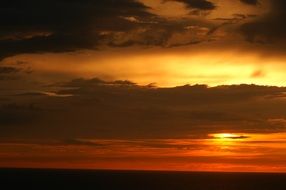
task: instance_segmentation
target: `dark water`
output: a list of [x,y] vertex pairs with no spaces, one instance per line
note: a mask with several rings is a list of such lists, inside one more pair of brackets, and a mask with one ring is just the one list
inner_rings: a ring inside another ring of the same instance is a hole
[[1,189],[27,189],[72,189],[117,190],[123,190],[127,189],[138,190],[216,190],[286,190],[286,174],[270,174],[248,173],[209,173],[187,172],[157,172],[135,171],[106,171],[84,170],[43,170],[21,169],[0,169],[0,179]]

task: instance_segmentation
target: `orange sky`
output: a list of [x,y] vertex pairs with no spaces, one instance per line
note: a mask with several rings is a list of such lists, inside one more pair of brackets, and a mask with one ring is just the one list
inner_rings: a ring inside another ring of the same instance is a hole
[[77,140],[83,144],[73,145],[61,145],[56,142],[49,142],[50,144],[36,145],[40,142],[28,142],[24,144],[21,142],[13,142],[1,144],[1,156],[0,167],[15,167],[32,168],[36,167],[53,168],[74,168],[97,169],[116,169],[157,170],[203,171],[206,171],[269,172],[286,172],[286,167],[282,165],[286,162],[285,145],[286,142],[285,133],[263,134],[238,134],[218,133],[220,134],[209,135],[209,138],[203,139],[153,139],[119,140],[103,140],[81,139]]
[[[286,86],[284,71],[286,69],[284,63],[286,59],[284,56],[273,56],[265,57],[265,55],[253,52],[245,52],[240,48],[229,50],[227,49],[209,50],[208,45],[198,45],[197,48],[203,48],[203,52],[191,48],[168,49],[164,50],[156,48],[148,49],[144,50],[140,49],[134,50],[135,49],[112,50],[101,52],[88,51],[68,54],[22,55],[4,60],[6,65],[14,65],[20,61],[30,63],[24,67],[32,68],[33,72],[28,77],[39,82],[45,83],[49,83],[83,77],[86,78],[91,78],[95,76],[108,80],[130,80],[142,85],[154,83],[162,87],[170,87],[188,84],[206,84],[210,86],[214,86],[228,84],[250,84],[280,86]],[[219,48],[219,44],[213,44]],[[132,51],[137,51],[135,55]]]
[[286,61],[285,50],[286,38],[285,15],[286,3],[282,0],[255,0],[251,1],[239,0],[153,0],[57,1],[45,1],[41,4],[35,0],[30,0],[25,3],[7,3],[1,7],[0,30],[0,167],[65,168],[110,169],[163,170],[204,171],[286,172],[286,114]]

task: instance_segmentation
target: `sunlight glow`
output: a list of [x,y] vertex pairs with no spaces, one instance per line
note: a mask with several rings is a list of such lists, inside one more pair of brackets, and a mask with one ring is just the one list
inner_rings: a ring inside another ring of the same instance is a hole
[[219,155],[237,155],[236,151],[241,143],[247,138],[248,138],[248,136],[240,134],[230,133],[219,133],[215,134],[211,134],[207,135],[211,138],[208,142],[210,146],[217,148]]
[[246,137],[243,135],[238,134],[226,133],[220,133],[218,134],[212,134],[208,135],[216,139],[241,139]]
[[209,86],[243,84],[248,84],[267,85],[282,86],[286,85],[284,72],[286,68],[282,58],[262,59],[258,55],[250,54],[240,55],[239,52],[222,52],[214,51],[198,52],[190,51],[189,53],[175,52],[162,52],[152,49],[155,53],[150,50],[142,50],[135,54],[121,50],[119,53],[113,52],[99,54],[95,52],[85,52],[74,54],[20,55],[16,57],[6,59],[4,64],[9,65],[20,60],[29,63],[29,67],[33,68],[33,77],[40,81],[52,83],[60,80],[61,81],[77,78],[90,78],[97,77],[106,80],[129,80],[141,85],[146,85],[154,82],[160,87],[171,87],[189,84],[206,84]]

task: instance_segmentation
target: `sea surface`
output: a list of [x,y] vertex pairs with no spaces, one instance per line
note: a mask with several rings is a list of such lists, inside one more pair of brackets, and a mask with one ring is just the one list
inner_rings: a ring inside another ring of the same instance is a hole
[[128,189],[137,190],[286,190],[286,174],[262,173],[226,173],[204,172],[171,172],[137,171],[115,171],[93,170],[63,170],[41,169],[0,169],[0,183],[3,188],[0,189],[54,189],[79,189],[83,190],[87,189],[102,190],[124,190]]

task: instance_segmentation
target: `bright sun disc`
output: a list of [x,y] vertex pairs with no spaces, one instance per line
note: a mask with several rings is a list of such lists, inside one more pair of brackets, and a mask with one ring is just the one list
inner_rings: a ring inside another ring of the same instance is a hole
[[221,133],[217,134],[212,134],[208,136],[210,136],[217,139],[236,139],[243,138],[244,136],[239,134],[225,133]]

